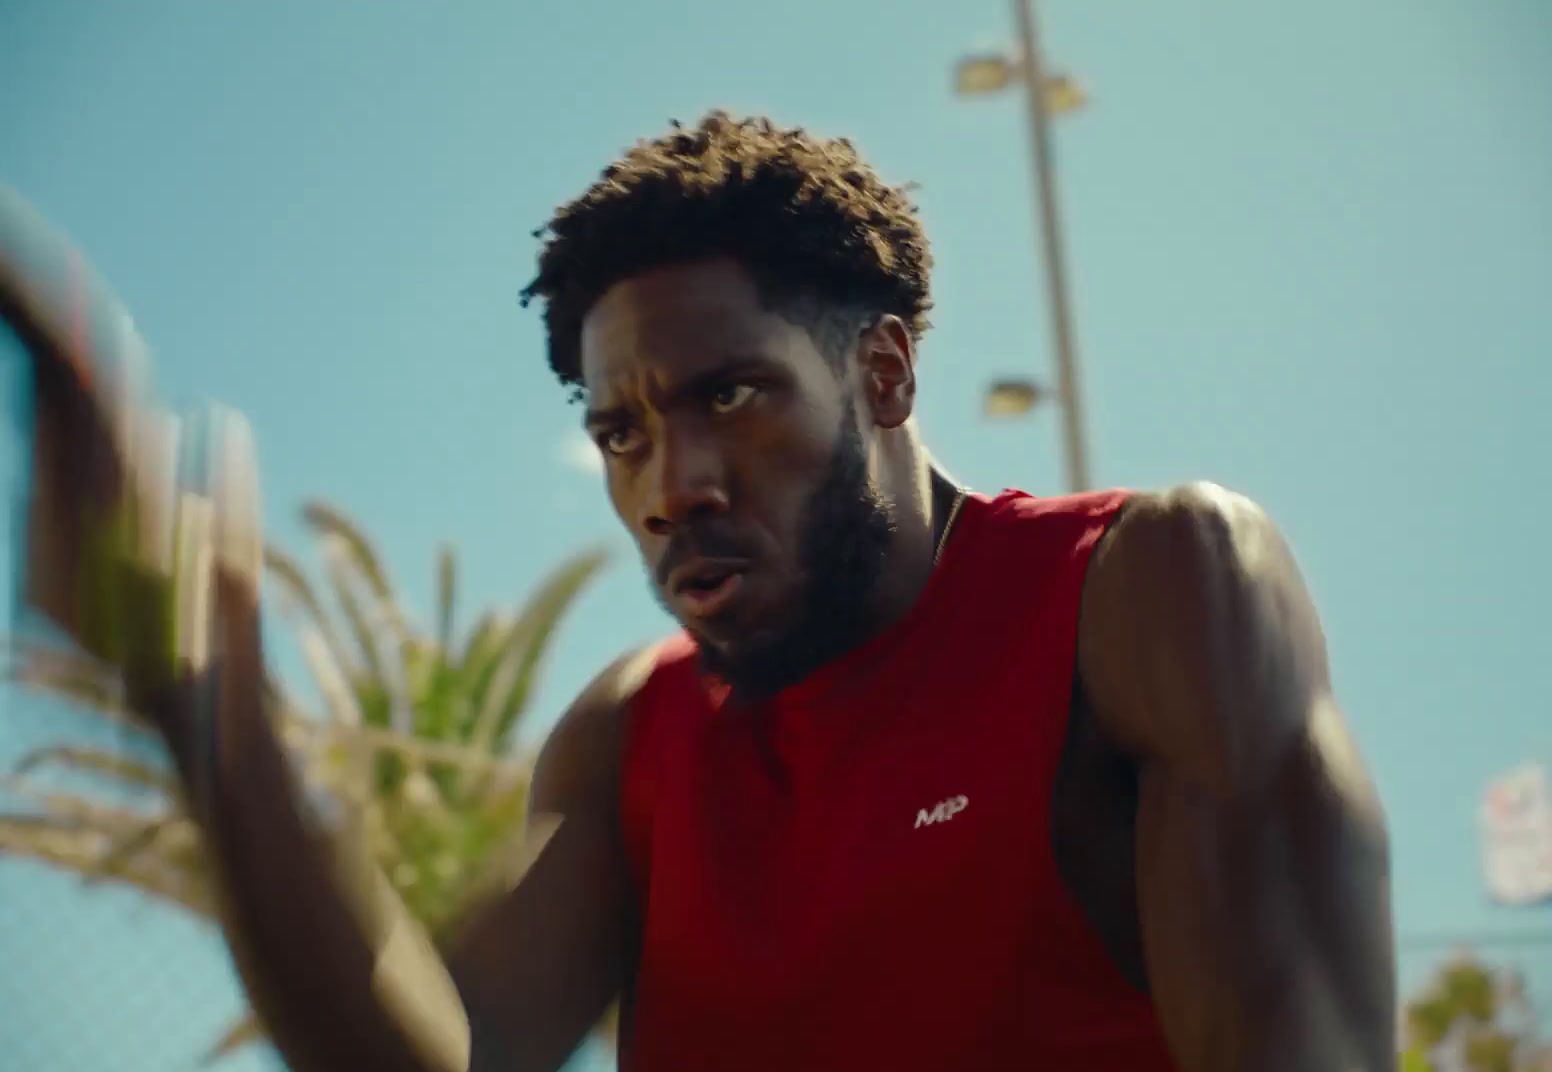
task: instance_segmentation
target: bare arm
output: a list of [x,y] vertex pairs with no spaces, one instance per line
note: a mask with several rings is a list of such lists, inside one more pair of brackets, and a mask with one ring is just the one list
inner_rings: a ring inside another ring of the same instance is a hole
[[[472,928],[452,975],[359,843],[318,837],[299,811],[300,793],[264,706],[263,654],[258,621],[258,534],[252,499],[216,490],[210,534],[217,556],[208,574],[184,574],[178,593],[209,592],[183,608],[179,658],[167,662],[173,590],[167,574],[130,556],[95,559],[95,569],[115,571],[120,612],[110,621],[75,614],[91,542],[74,530],[49,530],[76,536],[29,561],[29,600],[95,654],[121,661],[131,705],[163,733],[204,836],[228,943],[251,1000],[289,1066],[299,1072],[368,1068],[378,1072],[512,1072],[557,1069],[610,997],[622,976],[627,904],[611,804],[625,667],[611,668],[568,713],[538,768],[532,810],[539,835],[551,834],[511,892]],[[122,465],[89,404],[70,408],[44,394],[39,409],[58,420],[52,462],[105,463],[120,482],[140,467]],[[67,479],[83,465],[35,468],[36,498],[62,518],[107,516],[113,495],[88,481]],[[118,654],[92,645],[116,634],[126,647]],[[64,401],[83,396],[62,380]]]
[[1139,908],[1148,978],[1169,1044],[1185,1072],[1368,1072],[1394,1069],[1394,996],[1387,837],[1380,805],[1333,697],[1319,621],[1287,546],[1255,504],[1210,485],[1194,485],[1132,502],[1090,564],[1079,636],[1079,670],[1101,728],[1136,759],[1141,774],[1137,846]]
[[[549,839],[505,901],[472,927],[450,973],[359,845],[326,843],[305,823],[292,774],[263,704],[263,655],[258,618],[259,530],[251,446],[201,457],[211,510],[188,510],[182,520],[207,519],[217,562],[192,553],[171,564],[172,482],[168,462],[145,437],[155,416],[129,374],[139,363],[138,343],[123,311],[64,241],[13,196],[0,189],[0,319],[15,329],[32,371],[33,453],[22,602],[49,619],[86,652],[122,670],[130,701],[165,736],[208,848],[226,934],[248,994],[294,1072],[453,1072],[557,1068],[623,977],[628,906],[611,805],[618,722],[616,703],[628,692],[623,666],[611,669],[569,713],[538,770],[534,804]],[[191,597],[175,630],[171,602]],[[169,571],[184,573],[175,592]],[[205,546],[189,534],[184,549]]]
[[212,728],[189,723],[189,688],[147,701],[169,719],[166,727],[211,845],[224,895],[223,921],[230,946],[251,998],[289,1064],[299,1072],[363,1068],[409,1072],[522,1072],[558,1069],[616,993],[627,969],[631,902],[614,807],[621,707],[644,660],[623,660],[600,676],[564,716],[537,765],[531,808],[531,858],[512,891],[468,925],[446,967],[359,846],[324,845],[309,832],[295,809],[295,785],[250,681],[260,653],[247,587],[225,578],[217,600],[223,634],[215,675],[221,695]]
[[633,957],[636,910],[619,824],[619,775],[624,709],[649,669],[650,652],[621,659],[591,684],[561,719],[539,758],[530,802],[530,837],[549,838],[542,853],[509,896],[471,923],[453,951],[451,967],[475,1021],[474,1069],[557,1069],[622,988]]

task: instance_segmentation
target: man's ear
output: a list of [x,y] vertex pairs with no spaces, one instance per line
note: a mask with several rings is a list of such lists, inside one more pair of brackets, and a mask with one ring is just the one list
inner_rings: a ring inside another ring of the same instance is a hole
[[904,424],[913,413],[916,387],[914,344],[909,331],[898,316],[885,314],[861,334],[858,344],[857,357],[862,393],[876,426],[883,428],[895,428]]

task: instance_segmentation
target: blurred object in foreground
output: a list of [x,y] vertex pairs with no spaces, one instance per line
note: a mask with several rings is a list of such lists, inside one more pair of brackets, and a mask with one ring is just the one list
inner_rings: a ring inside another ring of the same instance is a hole
[[[601,552],[580,552],[549,575],[520,610],[484,608],[464,633],[456,615],[457,557],[444,547],[437,568],[438,603],[434,632],[417,627],[368,536],[343,511],[312,501],[302,514],[317,540],[329,586],[317,590],[297,560],[271,546],[264,553],[282,618],[294,631],[324,704],[321,712],[306,711],[281,680],[267,679],[271,710],[317,819],[332,836],[361,841],[420,924],[439,940],[467,913],[510,886],[525,848],[524,819],[532,756],[517,752],[515,738],[562,617],[605,561]],[[154,740],[139,734],[145,722],[122,703],[122,690],[106,668],[67,653],[22,648],[15,668],[21,682],[136,734],[116,741],[73,732],[67,744],[46,744],[26,753],[0,781],[27,809],[0,808],[0,854],[42,862],[96,885],[126,886],[215,925],[216,894],[208,848]],[[264,1036],[257,1018],[248,1013],[209,1046],[207,1060],[221,1058]],[[64,789],[52,775],[92,775],[90,788]],[[130,790],[137,796],[132,810],[114,802]]]
[[995,381],[989,386],[983,396],[982,416],[993,419],[1021,417],[1031,412],[1046,396],[1044,388],[1034,380],[1012,378]]
[[[31,378],[31,403],[25,414],[30,450],[25,529],[16,545],[23,561],[17,593],[20,604],[48,618],[95,656],[111,656],[116,640],[112,624],[100,615],[113,612],[100,595],[114,584],[107,574],[127,544],[152,545],[167,533],[147,530],[166,518],[162,495],[170,481],[170,445],[164,423],[143,418],[147,363],[143,345],[128,314],[71,243],[15,192],[0,186],[0,314],[21,344]],[[137,480],[124,467],[137,453],[164,468],[141,479],[150,501],[132,506],[130,488]]]
[[1485,882],[1490,896],[1502,904],[1520,906],[1552,900],[1552,799],[1544,766],[1529,762],[1494,779],[1485,792],[1479,812]]
[[[205,757],[190,726],[211,727],[215,716],[151,724],[160,706],[137,701],[210,665],[221,673],[221,635],[213,632],[216,564],[256,592],[262,558],[325,704],[307,713],[278,680],[227,658],[244,676],[220,684],[263,701],[263,711],[299,775],[310,824],[353,867],[358,847],[424,932],[440,940],[465,914],[511,887],[526,859],[525,815],[532,757],[515,751],[514,738],[560,618],[605,561],[599,552],[579,552],[552,574],[519,612],[484,612],[464,634],[456,614],[457,562],[450,549],[439,558],[435,631],[415,627],[366,533],[341,511],[314,501],[303,518],[318,538],[333,605],[321,597],[295,560],[261,543],[255,451],[247,426],[238,412],[214,406],[180,422],[154,405],[144,350],[123,309],[72,246],[19,198],[0,189],[0,319],[14,334],[31,380],[24,415],[30,427],[27,500],[13,543],[22,557],[16,602],[26,625],[7,623],[8,678],[43,693],[24,712],[6,711],[5,730],[52,699],[93,718],[27,733],[22,754],[0,771],[0,855],[46,865],[95,885],[128,888],[204,922],[217,923],[219,904],[262,895],[261,885],[242,881],[191,808],[186,782],[176,777],[164,741]],[[158,993],[141,980],[132,989],[143,1022],[187,1016],[187,995]],[[223,1057],[264,1036],[265,1027],[250,1013],[209,1044],[207,1059]],[[60,1056],[53,1044],[15,1067],[111,1067]],[[0,1020],[0,1052],[34,1042],[33,1026]],[[113,957],[146,957],[138,938],[126,930]],[[50,967],[21,975],[29,992],[48,988]],[[274,1022],[276,984],[264,1009]],[[271,820],[293,802],[278,797]],[[53,943],[55,959],[77,953]],[[199,679],[200,695],[219,695]]]

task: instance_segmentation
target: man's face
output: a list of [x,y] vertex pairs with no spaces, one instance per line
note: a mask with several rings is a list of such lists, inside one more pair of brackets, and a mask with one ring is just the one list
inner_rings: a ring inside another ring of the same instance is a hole
[[791,683],[855,642],[893,532],[888,508],[869,481],[867,455],[849,377],[850,353],[828,360],[806,329],[761,306],[754,282],[735,261],[715,260],[654,270],[614,286],[588,311],[581,335],[581,364],[588,405],[587,428],[603,454],[612,504],[639,546],[657,597],[699,642],[709,667],[749,693],[765,693]]

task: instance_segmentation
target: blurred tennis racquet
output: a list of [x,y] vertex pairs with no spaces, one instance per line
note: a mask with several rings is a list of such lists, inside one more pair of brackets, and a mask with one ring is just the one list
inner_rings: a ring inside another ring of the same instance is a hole
[[19,556],[14,636],[31,649],[65,641],[118,675],[130,705],[165,737],[201,825],[221,887],[226,935],[249,995],[277,1046],[297,1072],[361,1069],[444,1072],[468,1067],[467,1021],[442,964],[358,848],[320,844],[307,827],[281,748],[264,712],[264,669],[258,615],[262,546],[254,443],[245,421],[236,412],[213,405],[180,420],[155,405],[146,348],[127,313],[74,247],[18,195],[0,186],[0,317],[16,336],[28,366],[28,484],[14,542]]

